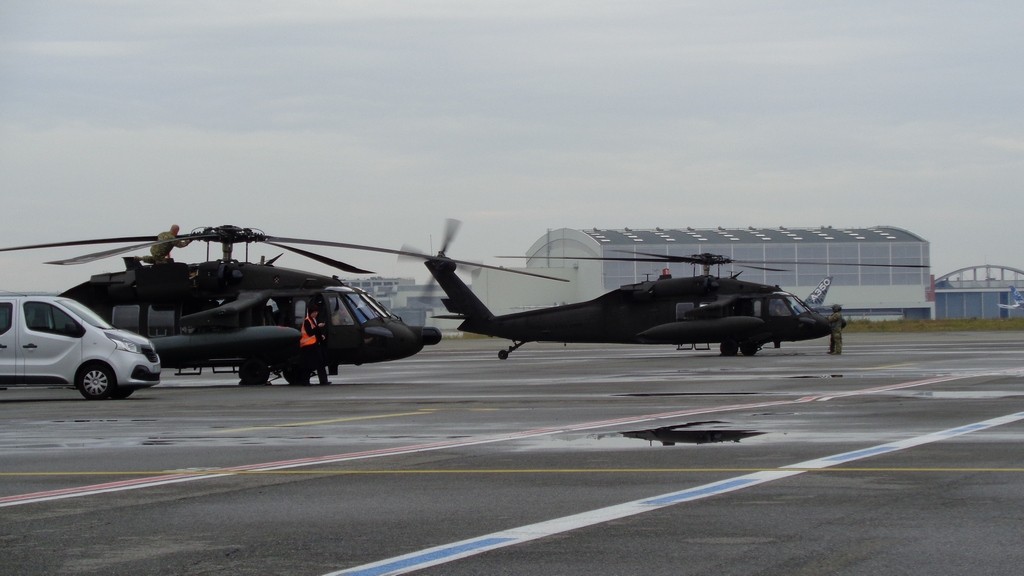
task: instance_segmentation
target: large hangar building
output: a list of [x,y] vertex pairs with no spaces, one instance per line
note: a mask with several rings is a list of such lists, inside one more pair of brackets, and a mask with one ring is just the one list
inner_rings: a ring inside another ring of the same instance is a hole
[[[726,275],[741,274],[742,279],[781,287],[804,299],[827,276],[833,277],[826,303],[842,304],[847,317],[881,319],[928,319],[934,316],[929,267],[930,243],[905,229],[889,226],[835,228],[827,226],[814,228],[714,228],[596,229],[583,230],[566,228],[548,231],[531,246],[524,257],[526,270],[569,280],[563,283],[483,269],[475,273],[472,288],[495,314],[588,300],[621,286],[659,277],[665,267],[675,277],[702,273],[691,264],[586,260],[573,258],[620,257],[648,254],[680,256],[709,253],[748,263],[753,267],[730,264],[712,269],[711,274]],[[889,267],[894,264],[925,266],[921,268]]]

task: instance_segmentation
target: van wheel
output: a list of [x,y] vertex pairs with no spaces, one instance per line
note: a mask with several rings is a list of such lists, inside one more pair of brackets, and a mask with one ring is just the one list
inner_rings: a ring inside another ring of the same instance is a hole
[[79,371],[75,384],[82,396],[89,400],[95,400],[106,399],[114,396],[117,389],[116,378],[112,370],[104,365],[94,364],[85,367]]
[[270,375],[270,370],[266,363],[257,358],[248,358],[239,368],[239,376],[240,380],[239,384],[243,386],[254,386],[263,385],[268,382]]

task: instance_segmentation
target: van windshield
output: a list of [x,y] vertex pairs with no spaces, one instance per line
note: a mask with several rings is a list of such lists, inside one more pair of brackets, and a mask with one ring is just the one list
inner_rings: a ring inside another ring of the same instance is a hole
[[72,311],[83,321],[95,327],[107,330],[115,328],[113,327],[93,311],[87,307],[76,301],[67,299],[62,299],[57,301],[63,306]]

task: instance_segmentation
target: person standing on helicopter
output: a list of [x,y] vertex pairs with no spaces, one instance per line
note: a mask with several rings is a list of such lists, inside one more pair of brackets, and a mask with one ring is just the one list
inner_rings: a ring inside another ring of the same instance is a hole
[[326,324],[318,319],[319,309],[315,304],[310,303],[300,331],[300,353],[308,384],[308,375],[316,371],[320,385],[327,385],[332,384],[328,379],[325,363],[326,364],[322,346],[326,338],[324,330]]
[[830,345],[828,354],[837,355],[842,355],[842,331],[846,326],[846,322],[841,313],[842,307],[835,303],[832,307],[833,312],[828,316],[828,320],[831,330]]
[[190,244],[191,239],[185,239],[174,241],[177,237],[180,229],[177,224],[173,224],[168,231],[162,232],[157,235],[157,241],[161,242],[150,247],[151,256],[140,257],[140,261],[152,264],[159,264],[173,262],[170,256],[171,250],[175,247],[182,248]]

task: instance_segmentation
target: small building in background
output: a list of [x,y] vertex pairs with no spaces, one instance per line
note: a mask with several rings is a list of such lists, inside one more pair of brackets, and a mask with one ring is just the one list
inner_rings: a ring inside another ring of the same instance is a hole
[[1019,289],[1024,287],[1024,271],[1006,266],[985,264],[960,269],[935,279],[935,310],[937,319],[954,319],[977,318],[986,319],[1020,317],[1024,317],[1024,306],[1017,308],[1004,308],[999,305],[1007,306],[1014,304],[1008,287],[1013,286]]

